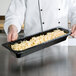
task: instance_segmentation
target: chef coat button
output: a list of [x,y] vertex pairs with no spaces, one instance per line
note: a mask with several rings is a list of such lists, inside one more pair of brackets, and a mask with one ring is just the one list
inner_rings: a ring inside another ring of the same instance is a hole
[[60,22],[57,23],[60,24]]
[[44,24],[44,22],[41,23]]
[[57,9],[60,10],[60,9],[61,8]]
[[42,11],[43,11],[43,9],[39,10]]

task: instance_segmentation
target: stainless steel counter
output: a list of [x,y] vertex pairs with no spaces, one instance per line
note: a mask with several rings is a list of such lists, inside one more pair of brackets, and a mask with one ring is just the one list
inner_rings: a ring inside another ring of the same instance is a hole
[[50,51],[49,50],[46,55],[46,52],[42,51],[37,52],[29,55],[20,59],[18,59],[13,56],[12,55],[9,51],[2,47],[1,44],[4,42],[6,42],[6,36],[2,34],[2,36],[0,33],[0,76],[76,76],[75,71],[76,71],[75,67],[76,69],[75,63],[76,65],[76,58],[75,60],[76,54],[76,50],[75,52],[76,47],[74,46],[70,47],[72,46],[69,46],[69,51],[68,49],[69,53],[69,57],[68,55],[67,58],[63,59],[54,57],[50,55]]

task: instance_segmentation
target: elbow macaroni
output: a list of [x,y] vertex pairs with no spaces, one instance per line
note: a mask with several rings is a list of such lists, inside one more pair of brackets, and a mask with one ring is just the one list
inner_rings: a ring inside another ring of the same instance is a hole
[[66,34],[66,33],[63,32],[65,31],[57,30],[52,31],[54,32],[50,32],[45,35],[41,35],[36,37],[32,37],[29,41],[25,40],[27,41],[22,41],[21,43],[17,43],[13,45],[11,45],[11,48],[16,51],[26,50],[24,49],[26,49],[34,46],[40,44],[49,40],[51,40]]

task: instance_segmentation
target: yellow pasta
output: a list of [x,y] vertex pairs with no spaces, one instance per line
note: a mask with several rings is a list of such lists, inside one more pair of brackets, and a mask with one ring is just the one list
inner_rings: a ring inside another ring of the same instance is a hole
[[57,30],[52,31],[54,32],[49,32],[45,35],[41,35],[36,37],[32,37],[29,41],[25,40],[27,41],[22,41],[21,43],[17,43],[13,45],[11,45],[11,48],[16,51],[26,50],[24,49],[26,49],[34,46],[40,44],[49,40],[51,40],[66,34],[66,33],[63,32],[65,31]]

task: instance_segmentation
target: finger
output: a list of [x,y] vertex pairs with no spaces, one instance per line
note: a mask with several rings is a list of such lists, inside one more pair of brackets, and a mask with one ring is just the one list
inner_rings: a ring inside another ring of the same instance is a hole
[[72,34],[71,36],[74,38],[74,36]]
[[76,38],[76,35],[71,36],[74,38]]
[[74,33],[72,33],[71,36],[74,37]]
[[72,30],[72,34],[74,31],[75,25],[74,27],[73,25]]
[[7,37],[7,41],[10,42],[11,40],[11,36],[12,36],[10,32]]
[[14,33],[12,36],[12,41],[13,41],[17,40],[18,36],[18,35]]
[[76,26],[73,26],[72,28],[72,32],[73,34],[76,29]]
[[76,38],[76,36],[73,37]]
[[71,36],[75,38],[76,38],[76,33],[72,33]]

